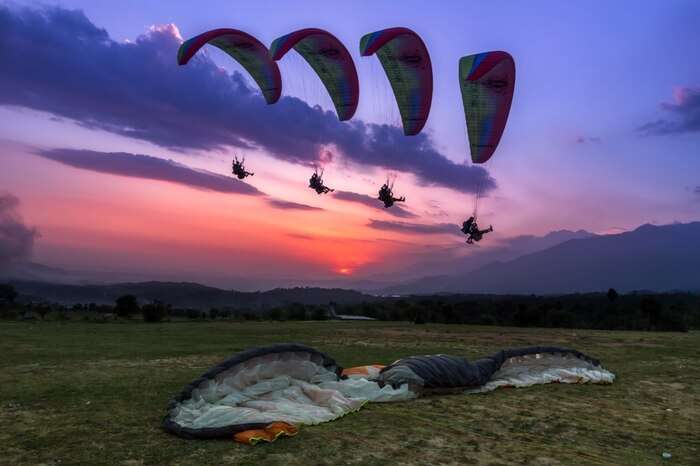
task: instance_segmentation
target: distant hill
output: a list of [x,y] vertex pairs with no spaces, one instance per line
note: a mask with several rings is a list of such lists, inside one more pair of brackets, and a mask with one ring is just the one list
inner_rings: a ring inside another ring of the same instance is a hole
[[569,240],[555,246],[508,261],[494,262],[471,272],[450,276],[428,278],[425,282],[413,282],[412,287],[422,293],[440,292],[514,294],[548,294],[585,292],[606,290],[611,287],[623,292],[638,290],[660,291],[683,290],[695,291],[700,290],[700,222],[660,226],[644,225],[633,231],[619,234],[595,236]]
[[492,263],[509,261],[525,255],[544,250],[573,239],[581,239],[590,238],[597,235],[583,230],[574,231],[564,230],[557,230],[543,236],[525,235],[509,238],[500,246],[493,248],[479,248],[467,257],[463,257],[448,264],[441,264],[440,270],[451,271],[442,275],[428,276],[387,287],[377,292],[382,295],[405,294],[426,294],[440,292],[451,292],[458,288],[462,277],[469,276],[472,272]]
[[[98,285],[124,283],[134,283],[158,281],[163,282],[179,282],[179,280],[166,276],[154,277],[145,272],[114,272],[95,270],[69,270],[48,266],[34,262],[27,261],[4,264],[0,267],[0,281],[42,282],[44,283],[74,285],[96,284]],[[303,279],[291,277],[266,278],[262,277],[234,276],[228,276],[218,280],[221,284],[215,282],[208,284],[214,287],[227,288],[227,284],[233,284],[238,291],[245,292],[250,292],[283,288],[316,288],[370,291],[387,287],[397,282],[378,278],[358,279],[354,280],[346,278],[326,279]]]
[[277,289],[261,292],[241,292],[233,290],[225,290],[193,283],[155,282],[125,283],[102,285],[75,285],[28,281],[10,281],[24,300],[40,300],[71,305],[77,303],[113,304],[116,298],[125,294],[135,295],[141,302],[160,300],[179,308],[208,309],[214,307],[222,308],[226,307],[241,309],[265,309],[284,304],[297,303],[312,305],[327,304],[332,301],[342,305],[372,301],[377,298],[350,290],[314,288],[301,288]]

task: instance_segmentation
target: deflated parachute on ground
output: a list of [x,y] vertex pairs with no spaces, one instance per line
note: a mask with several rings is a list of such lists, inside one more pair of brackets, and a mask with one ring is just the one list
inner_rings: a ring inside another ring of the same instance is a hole
[[472,363],[464,358],[444,355],[416,356],[401,359],[388,366],[365,366],[343,370],[331,357],[312,348],[297,344],[280,344],[246,350],[216,366],[188,385],[169,404],[163,426],[169,432],[187,438],[235,437],[239,442],[252,443],[259,439],[272,440],[279,435],[294,435],[297,425],[312,425],[330,421],[360,409],[366,402],[384,402],[409,400],[424,394],[461,391],[469,393],[489,391],[503,386],[520,387],[554,382],[567,383],[612,383],[615,375],[601,367],[600,362],[574,350],[552,347],[535,347],[504,350]]
[[280,72],[278,66],[269,56],[268,49],[254,37],[244,32],[238,30],[222,28],[209,31],[194,37],[182,43],[178,52],[178,65],[184,65],[206,44],[210,44],[224,51],[242,65],[259,86],[267,103],[272,105],[280,98],[282,86]]
[[306,28],[278,38],[271,44],[270,55],[275,62],[279,60],[293,47],[309,64],[320,78],[334,103],[338,117],[342,121],[352,118],[357,108],[359,100],[359,84],[358,77],[354,62],[346,47],[334,36],[326,31],[314,28]]
[[464,358],[446,355],[414,356],[399,360],[383,369],[376,379],[379,384],[397,386],[409,383],[413,386],[412,390],[421,394],[427,394],[460,391],[477,392],[490,391],[501,386],[522,387],[553,382],[570,383],[612,383],[614,376],[602,368],[599,361],[575,350],[553,347],[528,347],[503,350],[485,358],[470,362]]
[[500,51],[494,51],[462,57],[459,62],[459,78],[468,130],[472,161],[476,163],[484,163],[490,159],[497,147],[505,128],[513,96],[515,80],[515,66],[513,58],[508,53]]
[[360,52],[362,56],[369,56],[375,53],[380,61],[390,83],[401,115],[405,135],[416,135],[423,129],[429,114],[432,100],[433,84],[432,67],[430,57],[423,41],[416,33],[409,29],[400,27],[387,29],[367,34],[360,39]]

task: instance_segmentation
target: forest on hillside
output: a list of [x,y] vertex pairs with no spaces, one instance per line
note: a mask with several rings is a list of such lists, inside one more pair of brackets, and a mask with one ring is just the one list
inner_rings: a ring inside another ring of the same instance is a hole
[[538,327],[665,331],[686,331],[700,328],[700,295],[691,293],[641,293],[619,294],[612,288],[606,293],[575,294],[555,296],[519,295],[442,295],[374,298],[370,301],[341,305],[331,301],[326,304],[309,304],[291,302],[266,308],[216,307],[203,311],[199,309],[175,307],[163,300],[140,301],[134,295],[124,295],[117,298],[113,304],[83,303],[70,306],[48,302],[22,302],[17,300],[18,294],[11,285],[0,285],[0,318],[14,320],[92,320],[97,321],[142,319],[148,323],[172,320],[269,320],[274,321],[297,320],[329,320],[339,315],[364,316],[383,321],[408,321],[418,324],[430,323]]

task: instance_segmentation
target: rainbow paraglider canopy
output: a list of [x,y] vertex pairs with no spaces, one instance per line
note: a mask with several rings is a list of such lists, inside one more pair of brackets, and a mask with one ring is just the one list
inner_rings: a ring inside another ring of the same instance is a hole
[[178,52],[178,65],[185,65],[205,44],[210,44],[222,50],[243,66],[258,85],[267,103],[272,105],[280,98],[282,87],[281,76],[278,66],[269,56],[268,49],[259,40],[247,33],[233,29],[222,28],[209,31],[194,37],[182,43]]
[[466,56],[461,58],[459,62],[459,77],[468,132],[471,156],[473,163],[484,163],[490,159],[497,148],[505,127],[510,109],[514,91],[515,77],[515,66],[513,58],[507,52],[499,51],[493,51]]
[[270,55],[275,61],[279,60],[292,48],[300,54],[309,64],[320,78],[333,102],[339,119],[343,121],[352,118],[357,108],[359,100],[359,81],[354,61],[345,46],[334,36],[328,32],[317,28],[309,28],[296,31],[276,39],[270,46]]
[[433,84],[432,66],[428,51],[422,39],[410,29],[398,27],[383,30],[367,34],[360,39],[360,52],[362,56],[377,55],[391,85],[400,112],[405,135],[416,135],[422,130],[426,123],[430,110],[432,100]]

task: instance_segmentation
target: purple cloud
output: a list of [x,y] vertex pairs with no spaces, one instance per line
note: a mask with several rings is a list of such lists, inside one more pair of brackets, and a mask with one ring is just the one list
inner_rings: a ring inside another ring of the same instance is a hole
[[212,191],[228,194],[236,194],[260,196],[267,197],[267,203],[276,209],[316,211],[324,209],[317,207],[268,197],[256,188],[235,178],[201,170],[196,170],[176,162],[146,155],[126,153],[107,153],[88,150],[66,149],[37,150],[37,155],[65,165],[80,169],[121,176],[146,179],[169,182],[197,189]]
[[390,231],[394,231],[406,233],[427,234],[454,234],[461,235],[461,233],[458,225],[449,223],[431,224],[423,224],[395,221],[385,221],[373,219],[370,219],[368,226],[375,229]]
[[29,258],[33,249],[34,241],[39,235],[37,229],[26,226],[18,213],[19,199],[13,195],[6,192],[0,192],[0,268],[14,262],[23,260]]
[[674,90],[674,102],[665,102],[660,105],[661,109],[668,113],[669,118],[664,118],[651,122],[645,124],[638,128],[639,131],[647,135],[654,134],[666,134],[696,132],[700,131],[700,87],[679,87]]
[[317,211],[321,211],[325,209],[317,207],[304,204],[287,201],[275,199],[272,199],[267,202],[271,205],[276,208],[286,210],[296,210]]
[[601,141],[602,140],[598,137],[580,136],[576,139],[576,143],[580,144],[593,143],[600,143]]
[[482,167],[454,163],[440,153],[427,133],[405,138],[399,128],[383,125],[366,124],[358,119],[348,123],[339,122],[333,112],[311,107],[299,99],[284,96],[276,105],[267,106],[258,91],[251,88],[240,73],[229,74],[216,66],[214,62],[203,54],[197,55],[187,66],[177,67],[175,56],[181,41],[175,26],[154,27],[133,42],[122,43],[112,40],[104,29],[96,27],[82,12],[55,7],[36,9],[0,5],[0,62],[4,64],[0,78],[0,105],[20,106],[48,112],[57,117],[71,120],[83,126],[107,131],[179,151],[202,150],[222,150],[227,147],[258,147],[283,160],[309,165],[316,163],[330,150],[338,152],[355,163],[413,173],[423,185],[438,185],[469,193],[474,193],[479,185],[487,191],[495,187],[495,182]]
[[344,201],[358,203],[400,218],[414,218],[418,216],[399,205],[395,205],[390,209],[385,209],[380,200],[368,195],[345,191],[337,191],[333,193],[334,198]]
[[101,173],[169,182],[194,188],[230,194],[261,195],[265,194],[252,186],[237,179],[205,171],[199,171],[173,161],[145,155],[119,152],[108,153],[86,150],[66,149],[37,150],[37,155],[72,167]]
[[440,218],[449,217],[448,212],[441,208],[440,203],[435,200],[428,200],[429,210],[423,212],[426,215],[435,218]]

